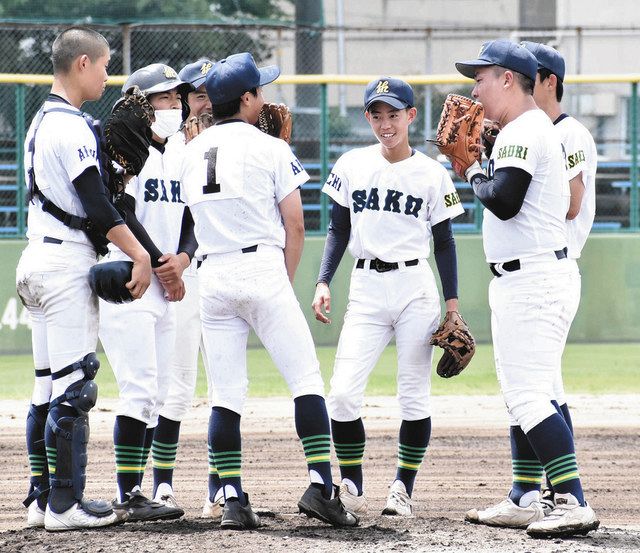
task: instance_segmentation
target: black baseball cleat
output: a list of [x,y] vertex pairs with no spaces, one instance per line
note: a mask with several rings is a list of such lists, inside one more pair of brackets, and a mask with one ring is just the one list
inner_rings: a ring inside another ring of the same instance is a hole
[[334,499],[326,499],[322,493],[323,486],[315,484],[311,484],[307,489],[298,503],[299,511],[305,514],[309,517],[318,519],[334,526],[343,527],[353,527],[358,525],[359,521],[358,517],[346,511],[341,501],[340,501],[337,487],[334,487]]
[[124,511],[128,513],[127,522],[170,520],[180,518],[185,514],[182,508],[168,505],[151,500],[144,496],[139,490],[126,493],[128,499],[121,503],[113,502],[113,508],[115,512]]
[[221,522],[221,528],[236,530],[245,530],[258,528],[262,525],[259,517],[252,509],[249,500],[248,494],[245,493],[246,505],[242,506],[238,498],[227,498],[224,504]]

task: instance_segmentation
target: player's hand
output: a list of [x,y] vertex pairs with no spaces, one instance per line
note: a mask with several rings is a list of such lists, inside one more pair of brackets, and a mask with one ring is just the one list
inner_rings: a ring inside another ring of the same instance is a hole
[[329,287],[326,283],[321,282],[317,284],[312,306],[316,320],[317,320],[325,324],[330,324],[332,320],[323,313],[323,309],[328,315],[331,310],[331,295]]
[[148,253],[143,250],[140,258],[133,259],[132,279],[125,285],[130,292],[134,300],[141,298],[151,283],[152,270]]
[[185,296],[186,290],[183,280],[181,278],[168,284],[162,284],[165,291],[164,296],[167,300],[173,302],[177,301],[181,301]]
[[154,271],[160,282],[167,289],[165,285],[174,284],[181,280],[183,272],[189,265],[190,261],[187,255],[183,253],[177,254],[172,254],[168,253],[163,255],[159,258],[159,262],[164,263],[159,267],[155,268]]

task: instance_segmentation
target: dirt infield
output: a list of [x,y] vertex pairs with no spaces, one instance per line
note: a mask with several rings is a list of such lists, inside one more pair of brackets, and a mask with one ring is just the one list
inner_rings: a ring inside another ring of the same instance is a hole
[[[356,529],[336,530],[297,514],[296,503],[307,485],[302,450],[294,432],[292,402],[282,399],[250,400],[243,418],[243,477],[254,507],[262,514],[263,528],[250,532],[222,531],[216,523],[198,518],[206,490],[206,426],[209,409],[202,404],[195,407],[184,424],[173,488],[187,513],[183,520],[163,523],[129,524],[101,531],[49,534],[44,531],[24,529],[26,513],[21,504],[27,489],[28,467],[22,436],[27,403],[4,401],[0,413],[0,453],[4,468],[0,473],[0,484],[4,490],[0,500],[0,552],[81,551],[106,553],[127,552],[190,551],[224,549],[231,551],[338,551],[361,552],[378,551],[553,552],[640,551],[640,470],[638,464],[640,445],[640,396],[575,396],[570,398],[576,429],[578,458],[587,496],[602,521],[601,530],[588,536],[566,540],[532,540],[522,531],[490,528],[466,524],[462,520],[466,509],[488,505],[501,499],[510,484],[510,461],[505,414],[499,397],[434,397],[434,424],[431,443],[414,491],[415,517],[406,519],[379,516],[394,472],[398,421],[394,398],[372,398],[365,411],[367,434],[365,484],[371,512]],[[89,497],[113,498],[115,489],[113,448],[111,438],[115,402],[104,400],[93,413],[87,493]],[[145,479],[148,489],[152,478],[150,469]]]

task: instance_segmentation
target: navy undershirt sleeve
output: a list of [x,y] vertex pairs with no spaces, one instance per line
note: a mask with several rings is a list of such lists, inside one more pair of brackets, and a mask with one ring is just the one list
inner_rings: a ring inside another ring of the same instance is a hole
[[109,199],[108,192],[104,185],[97,167],[93,166],[86,169],[77,177],[73,180],[73,184],[87,217],[93,224],[99,232],[105,235],[114,227],[124,223],[122,218]]
[[445,301],[454,298],[458,298],[457,259],[455,242],[452,231],[451,222],[449,218],[431,227],[432,231],[434,246],[434,255],[442,286],[443,294]]
[[317,282],[330,283],[336,271],[349,242],[351,227],[349,208],[333,203],[331,218],[327,231],[327,236],[324,250]]
[[156,268],[162,265],[158,260],[163,254],[157,247],[135,215],[135,199],[131,195],[124,193],[116,202],[116,206],[118,210],[122,215],[127,225],[133,234],[150,256],[152,268]]
[[195,237],[194,228],[194,222],[189,208],[185,206],[181,227],[181,231],[177,253],[185,253],[188,255],[190,260],[192,260],[198,245]]
[[520,168],[512,167],[504,167],[496,170],[493,179],[488,179],[484,174],[478,173],[471,178],[471,184],[476,195],[482,204],[501,220],[505,221],[517,215],[523,204],[526,193],[533,177],[526,171]]

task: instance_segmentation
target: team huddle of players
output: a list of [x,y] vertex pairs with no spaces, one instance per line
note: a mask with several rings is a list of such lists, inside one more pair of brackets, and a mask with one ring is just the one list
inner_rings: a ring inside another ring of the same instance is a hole
[[[412,87],[402,80],[381,76],[364,89],[364,114],[378,143],[348,152],[338,159],[322,191],[334,201],[312,307],[319,322],[330,323],[330,283],[347,247],[354,258],[349,299],[327,400],[312,337],[291,285],[303,251],[304,223],[300,189],[310,178],[286,142],[260,131],[255,125],[264,102],[263,87],[280,76],[277,66],[258,67],[249,53],[233,54],[217,62],[200,58],[177,72],[165,64],[151,64],[130,74],[122,93],[137,85],[154,109],[149,156],[138,175],[125,175],[125,193],[108,198],[96,127],[79,107],[101,96],[107,77],[109,46],[100,33],[78,26],[61,33],[53,44],[54,86],[26,135],[25,162],[30,194],[28,244],[17,267],[17,289],[32,318],[35,384],[26,427],[32,482],[27,500],[28,525],[53,531],[103,527],[126,521],[168,520],[183,516],[172,485],[181,422],[193,399],[200,350],[206,366],[211,410],[208,431],[209,483],[201,516],[219,520],[223,528],[250,529],[261,526],[242,485],[241,417],[248,387],[246,351],[249,330],[253,328],[287,383],[295,404],[295,424],[307,465],[309,485],[298,502],[299,511],[334,526],[355,526],[368,510],[362,471],[366,440],[361,411],[367,380],[384,347],[396,337],[398,397],[401,415],[396,471],[382,514],[412,517],[414,481],[429,444],[431,429],[430,382],[433,348],[428,342],[441,317],[440,296],[427,258],[433,250],[447,312],[458,312],[457,260],[451,220],[464,212],[447,169],[410,145],[407,133],[417,114]],[[492,508],[467,512],[468,522],[524,528],[533,536],[565,536],[597,529],[598,521],[582,494],[559,361],[580,298],[578,259],[593,220],[596,149],[587,130],[560,110],[565,63],[556,51],[538,43],[486,42],[477,60],[455,64],[460,72],[476,81],[473,93],[500,132],[487,149],[488,171],[477,164],[459,171],[485,207],[483,234],[486,256],[494,278],[489,289],[496,368],[511,419],[513,485],[507,499]],[[113,502],[87,500],[83,497],[90,410],[95,404],[98,336],[116,376],[120,400],[114,427],[117,497]],[[116,304],[97,299],[86,278],[98,253],[104,254],[98,263],[133,260],[129,291],[136,301]],[[147,497],[141,482],[151,453],[154,479]],[[330,456],[332,440],[339,464],[340,484],[333,483]],[[563,151],[580,161],[566,172]],[[214,125],[197,125],[206,112]],[[548,489],[543,498],[540,491],[545,471]]]

